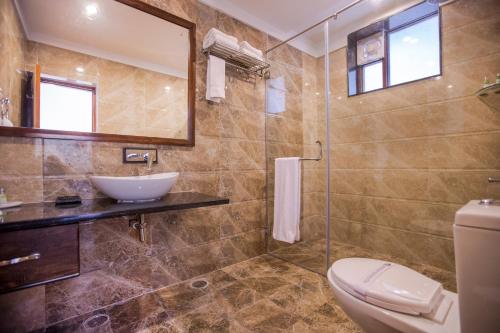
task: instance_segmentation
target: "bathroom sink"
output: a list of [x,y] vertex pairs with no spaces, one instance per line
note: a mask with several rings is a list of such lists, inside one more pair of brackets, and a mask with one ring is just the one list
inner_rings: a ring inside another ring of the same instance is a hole
[[163,173],[141,176],[115,177],[105,176],[90,176],[91,181],[100,191],[119,202],[142,202],[158,200],[160,199],[169,192],[177,180],[179,173],[177,172],[170,172],[166,173]]

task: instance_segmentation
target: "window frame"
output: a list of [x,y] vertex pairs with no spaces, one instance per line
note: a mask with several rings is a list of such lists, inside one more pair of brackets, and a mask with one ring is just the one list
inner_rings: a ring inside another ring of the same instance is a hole
[[[40,76],[40,87],[43,83],[47,84],[51,84],[64,87],[81,90],[90,91],[92,94],[92,133],[96,133],[96,87],[92,85],[87,85],[69,81],[56,79],[48,77]],[[41,114],[40,108],[35,108],[36,113],[35,118],[39,120],[37,128],[40,128]]]
[[[437,10],[417,18],[411,19],[391,29],[388,28],[389,19],[394,16],[425,3],[425,1],[414,5],[404,10],[356,31],[348,35],[347,56],[347,73],[346,77],[347,83],[347,87],[350,87],[349,82],[349,72],[355,70],[356,72],[356,93],[351,95],[347,89],[347,97],[353,97],[386,89],[438,77],[442,75],[443,71],[442,50],[442,19],[441,8],[438,6]],[[437,15],[439,22],[439,73],[429,76],[414,80],[391,85],[389,81],[390,77],[390,65],[389,67],[390,55],[389,48],[390,48],[388,35],[393,32],[404,29],[430,18]],[[357,65],[357,59],[352,67],[350,65],[350,56],[357,58],[357,41],[377,33],[383,31],[384,41],[384,56],[381,58],[362,65]],[[364,84],[363,67],[381,61],[383,64],[383,87],[381,88],[368,91],[363,91]],[[363,31],[369,31],[365,34]],[[349,54],[353,52],[355,54]]]

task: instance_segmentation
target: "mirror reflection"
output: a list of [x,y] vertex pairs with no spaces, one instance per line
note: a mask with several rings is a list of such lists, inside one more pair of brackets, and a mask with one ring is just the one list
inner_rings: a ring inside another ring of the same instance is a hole
[[188,140],[188,78],[190,41],[188,29],[116,1],[106,0],[8,0],[2,1],[1,12],[0,38],[2,65],[0,76],[1,126],[25,127],[56,130],[115,134]]

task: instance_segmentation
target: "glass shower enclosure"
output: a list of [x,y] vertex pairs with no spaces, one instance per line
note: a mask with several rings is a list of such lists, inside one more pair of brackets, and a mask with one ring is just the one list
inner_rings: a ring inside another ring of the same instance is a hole
[[[266,81],[266,116],[267,208],[268,230],[267,249],[269,254],[307,269],[324,274],[329,263],[329,178],[328,167],[330,159],[328,117],[328,88],[324,76],[328,71],[329,59],[324,57],[327,41],[328,21],[292,40],[267,52],[267,60],[271,65],[270,77]],[[300,157],[301,177],[300,210],[300,241],[291,244],[273,239],[275,159],[280,157]],[[298,50],[294,45],[305,39],[315,41],[309,46],[311,54]]]

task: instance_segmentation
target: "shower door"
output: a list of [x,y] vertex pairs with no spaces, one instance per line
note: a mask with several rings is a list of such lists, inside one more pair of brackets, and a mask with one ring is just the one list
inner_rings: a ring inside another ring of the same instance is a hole
[[[279,258],[318,273],[325,274],[327,265],[327,209],[329,204],[327,198],[327,186],[328,182],[326,168],[329,155],[327,138],[325,102],[325,59],[322,55],[324,48],[324,26],[320,25],[314,29],[267,53],[267,59],[271,64],[271,76],[266,82],[266,141],[267,177],[268,253]],[[300,241],[290,244],[273,239],[275,159],[281,157],[300,157],[305,159],[301,161],[300,226]],[[293,46],[306,39],[317,41],[309,53],[301,51]],[[278,40],[270,39],[268,48],[278,44]],[[322,152],[322,157],[320,161],[313,160],[318,158]]]

